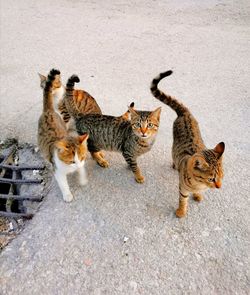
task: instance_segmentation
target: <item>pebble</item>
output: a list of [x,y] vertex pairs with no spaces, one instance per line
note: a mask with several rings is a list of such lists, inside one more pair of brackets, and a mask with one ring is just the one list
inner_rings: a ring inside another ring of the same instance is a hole
[[137,288],[137,283],[135,281],[131,281],[130,280],[129,285],[131,288],[132,289],[135,291]]

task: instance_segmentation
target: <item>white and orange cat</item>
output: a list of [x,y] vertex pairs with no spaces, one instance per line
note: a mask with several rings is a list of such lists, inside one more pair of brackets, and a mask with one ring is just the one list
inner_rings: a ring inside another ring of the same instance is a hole
[[38,128],[38,145],[45,159],[49,161],[52,165],[54,170],[54,175],[56,179],[63,196],[64,201],[71,202],[73,198],[73,196],[69,188],[67,179],[67,175],[76,171],[78,172],[79,180],[80,185],[85,185],[87,182],[87,177],[84,165],[87,153],[87,144],[88,134],[84,134],[80,136],[76,136],[69,134],[65,123],[59,114],[55,110],[54,97],[55,91],[60,88],[59,78],[60,72],[52,68],[44,85],[43,108],[43,112],[39,119]]

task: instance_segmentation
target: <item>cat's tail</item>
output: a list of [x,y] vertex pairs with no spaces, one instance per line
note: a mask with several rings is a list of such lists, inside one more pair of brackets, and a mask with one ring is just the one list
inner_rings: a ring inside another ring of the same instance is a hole
[[79,109],[78,111],[77,105],[74,101],[74,87],[75,83],[79,83],[80,81],[79,77],[76,75],[72,75],[68,80],[66,86],[66,95],[65,93],[66,105],[67,111],[69,112],[70,116],[75,117],[79,114]]
[[158,88],[158,83],[164,78],[171,75],[173,73],[172,70],[170,70],[159,74],[156,78],[153,79],[150,89],[153,96],[165,104],[169,106],[176,112],[178,116],[182,116],[185,112],[189,112],[188,108],[186,107],[175,98],[173,96],[166,94],[160,90]]
[[54,110],[53,99],[52,90],[52,86],[53,82],[55,79],[56,75],[60,75],[60,71],[56,69],[52,69],[49,73],[47,78],[46,81],[44,89],[43,107],[44,111],[50,110]]

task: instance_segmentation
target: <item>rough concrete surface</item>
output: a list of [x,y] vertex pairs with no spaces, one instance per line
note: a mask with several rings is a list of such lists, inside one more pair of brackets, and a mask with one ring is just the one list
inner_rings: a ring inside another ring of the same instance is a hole
[[[135,182],[121,155],[113,153],[106,153],[112,167],[105,170],[97,166],[89,157],[87,161],[89,184],[81,190],[72,175],[69,180],[76,199],[70,204],[64,203],[55,182],[51,192],[38,212],[25,229],[2,253],[0,259],[1,279],[0,294],[7,294],[154,294],[249,294],[249,257],[250,249],[249,228],[250,214],[249,197],[250,117],[249,88],[250,66],[250,1],[189,0],[173,1],[66,1],[1,0],[1,68],[0,135],[2,139],[17,135],[20,141],[36,143],[37,120],[41,112],[42,98],[37,72],[46,73],[53,67],[60,68],[64,81],[75,72],[81,79],[80,87],[86,90],[96,98],[104,113],[118,115],[125,111],[128,104],[134,100],[137,108],[150,110],[162,105],[161,125],[156,144],[150,152],[138,160],[146,179],[145,184],[140,185]],[[213,147],[220,141],[226,142],[224,183],[221,190],[207,191],[204,202],[198,204],[191,200],[187,217],[180,220],[175,217],[174,210],[178,203],[178,176],[171,166],[172,123],[176,116],[173,111],[153,98],[149,90],[150,82],[159,72],[174,69],[174,75],[161,82],[160,88],[176,96],[191,109],[199,122],[204,140],[208,147]]]

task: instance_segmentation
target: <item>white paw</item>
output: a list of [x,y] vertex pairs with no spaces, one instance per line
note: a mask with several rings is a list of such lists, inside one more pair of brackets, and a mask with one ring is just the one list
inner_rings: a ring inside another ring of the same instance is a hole
[[73,195],[71,193],[67,193],[69,194],[63,195],[63,198],[66,203],[67,202],[71,202],[73,199]]

